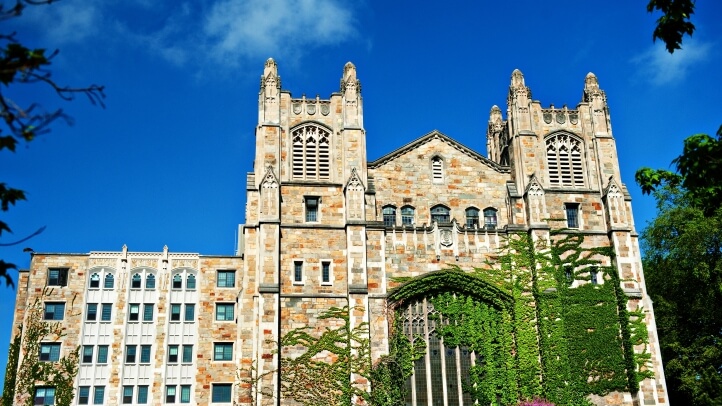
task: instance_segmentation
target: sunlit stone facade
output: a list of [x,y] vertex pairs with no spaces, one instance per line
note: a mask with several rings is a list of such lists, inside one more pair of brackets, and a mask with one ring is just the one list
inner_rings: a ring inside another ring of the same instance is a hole
[[[488,158],[435,130],[375,160],[367,160],[361,87],[353,63],[344,66],[340,89],[328,99],[297,97],[282,89],[276,63],[269,58],[262,74],[253,172],[247,174],[246,222],[239,230],[238,252],[227,257],[171,252],[91,252],[87,254],[33,254],[30,269],[20,274],[15,322],[22,323],[26,307],[41,297],[48,315],[64,324],[66,335],[58,343],[48,342],[44,349],[51,358],[80,346],[81,367],[75,384],[76,404],[295,404],[289,399],[279,399],[277,341],[287,331],[305,326],[318,333],[326,326],[319,316],[331,307],[351,306],[351,324],[368,323],[372,361],[387,353],[391,314],[385,297],[401,280],[454,266],[466,269],[484,266],[511,232],[529,232],[536,238],[548,238],[550,219],[562,219],[566,226],[586,235],[585,245],[615,247],[615,265],[632,309],[644,307],[655,378],[642,381],[640,393],[615,393],[593,399],[597,404],[664,405],[667,399],[651,301],[646,293],[630,198],[621,180],[605,95],[591,72],[584,80],[583,99],[575,108],[544,108],[533,99],[520,71],[513,71],[505,115],[494,105],[487,126]],[[424,335],[430,352],[407,385],[410,405],[472,405],[460,382],[476,356],[462,348],[445,348],[434,335],[427,316],[434,310],[423,300],[403,311],[405,333]],[[244,379],[252,369],[259,378],[257,394]],[[351,376],[356,385],[369,388],[364,378]],[[437,363],[441,375],[432,377],[431,370]],[[48,389],[35,395],[50,399]],[[42,297],[45,286],[53,288]]]

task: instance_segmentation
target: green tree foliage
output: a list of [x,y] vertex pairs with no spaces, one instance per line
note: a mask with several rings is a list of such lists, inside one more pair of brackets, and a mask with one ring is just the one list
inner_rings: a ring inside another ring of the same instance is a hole
[[[59,85],[52,79],[49,67],[57,51],[47,54],[45,49],[28,47],[19,42],[15,33],[0,33],[0,82],[4,86],[0,86],[0,152],[15,152],[18,143],[31,141],[38,136],[49,132],[51,123],[59,119],[71,123],[70,118],[60,109],[45,111],[37,102],[26,106],[19,105],[7,94],[21,85],[39,84],[51,87],[62,100],[71,100],[78,94],[84,94],[92,104],[103,105],[103,86],[93,85],[82,88],[77,88]],[[27,6],[50,4],[56,0],[15,0],[13,5],[7,8],[5,3],[0,3],[0,22],[19,17]],[[5,212],[18,202],[26,199],[24,191],[10,186],[0,180],[0,211]],[[16,265],[0,259],[0,278],[4,279],[7,285],[14,285],[8,270],[17,269]],[[0,237],[4,233],[12,233],[8,223],[0,220]],[[26,240],[32,235],[18,241],[0,244],[0,246],[14,245]]]
[[694,12],[695,0],[650,0],[647,6],[647,12],[661,11],[663,14],[657,21],[657,25],[653,33],[653,40],[661,39],[669,53],[674,53],[675,50],[680,49],[684,34],[691,36],[695,30],[695,26],[690,21],[691,16]]
[[685,139],[683,153],[672,161],[676,168],[676,172],[662,169],[640,168],[635,175],[636,181],[642,189],[643,193],[648,194],[665,186],[669,186],[676,189],[675,194],[683,193],[684,197],[684,203],[701,209],[705,215],[709,216],[713,215],[718,207],[722,206],[722,126],[720,126],[715,137],[704,134],[696,134]]
[[658,209],[658,216],[643,233],[644,261],[647,287],[654,304],[662,356],[671,404],[698,405],[722,405],[722,299],[722,209],[706,210],[693,198],[695,192],[666,184],[655,192]]

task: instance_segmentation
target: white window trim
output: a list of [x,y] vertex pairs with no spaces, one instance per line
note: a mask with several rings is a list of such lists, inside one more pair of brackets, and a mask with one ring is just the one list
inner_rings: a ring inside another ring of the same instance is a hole
[[[334,277],[333,276],[333,261],[329,259],[321,259],[319,263],[319,281],[322,286],[332,286],[333,284]],[[323,281],[323,266],[324,262],[329,264],[329,281]]]
[[[293,285],[301,286],[305,284],[306,273],[305,266],[305,261],[297,260],[293,260],[292,263],[293,265],[291,269],[291,280]],[[295,276],[295,272],[296,266],[299,262],[301,265],[301,279],[300,281],[296,280]]]

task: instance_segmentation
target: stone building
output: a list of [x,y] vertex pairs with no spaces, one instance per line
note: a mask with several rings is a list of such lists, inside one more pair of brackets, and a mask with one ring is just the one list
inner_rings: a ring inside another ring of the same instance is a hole
[[[553,218],[571,233],[583,235],[587,247],[611,247],[615,256],[606,265],[616,273],[629,310],[642,309],[648,344],[634,346],[634,351],[652,355],[647,367],[655,375],[642,380],[638,392],[619,390],[591,397],[596,404],[659,405],[668,404],[651,302],[646,293],[630,198],[621,180],[606,98],[593,73],[585,77],[582,101],[574,108],[545,108],[532,98],[521,71],[512,72],[505,116],[497,106],[492,107],[487,127],[488,158],[435,130],[375,160],[367,160],[361,87],[354,64],[345,64],[339,90],[328,99],[295,97],[283,89],[275,61],[267,60],[261,79],[253,172],[247,174],[246,222],[240,229],[237,255],[221,256],[168,252],[91,252],[87,254],[33,254],[30,269],[20,273],[15,322],[22,323],[28,307],[39,297],[45,319],[63,322],[66,335],[59,341],[41,342],[40,360],[52,361],[80,346],[80,369],[74,385],[75,404],[297,404],[287,395],[280,396],[279,357],[303,353],[303,346],[278,349],[280,337],[296,328],[319,334],[335,322],[322,316],[331,308],[351,308],[347,320],[351,326],[367,326],[369,356],[375,364],[388,350],[395,312],[418,334],[428,352],[415,363],[414,375],[406,382],[409,405],[473,405],[463,383],[470,367],[485,361],[468,348],[446,346],[433,331],[432,304],[420,296],[409,307],[390,307],[386,295],[405,281],[454,266],[466,271],[487,266],[514,232],[533,236],[535,240],[550,239]],[[36,404],[53,401],[57,388],[42,383],[35,391]],[[570,287],[610,283],[610,277],[593,272],[588,280],[570,280]],[[368,379],[350,372],[354,387],[369,390]],[[336,357],[327,351],[315,355],[332,363]]]

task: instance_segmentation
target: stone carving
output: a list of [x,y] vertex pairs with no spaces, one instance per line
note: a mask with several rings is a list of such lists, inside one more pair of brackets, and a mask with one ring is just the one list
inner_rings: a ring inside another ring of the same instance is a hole
[[321,104],[321,114],[325,116],[327,116],[330,112],[330,107],[328,103],[323,103],[325,104]]
[[94,266],[107,266],[112,267],[116,264],[116,259],[110,258],[90,258],[89,261],[89,266],[93,267]]
[[314,104],[310,104],[310,103],[306,105],[306,110],[309,115],[315,115],[316,111],[316,105]]
[[550,124],[552,121],[552,112],[549,110],[544,110],[543,113],[543,118],[545,123]]
[[301,103],[295,102],[297,103],[293,103],[293,110],[294,114],[298,115],[301,113],[302,109]]
[[365,189],[361,179],[360,178],[355,167],[352,170],[351,176],[350,176],[346,186],[346,189],[352,191],[364,191]]
[[444,229],[440,230],[440,244],[443,246],[448,247],[452,245],[453,243],[452,235],[452,231],[449,229]]
[[570,124],[576,125],[578,122],[579,117],[578,112],[574,111],[573,111],[569,113]]
[[261,188],[270,189],[278,189],[278,181],[273,171],[273,167],[270,165],[268,165],[264,177],[263,181],[261,183]]
[[556,115],[556,119],[557,123],[562,124],[564,124],[566,120],[566,116],[564,112],[564,111],[559,110],[561,111],[557,111]]

